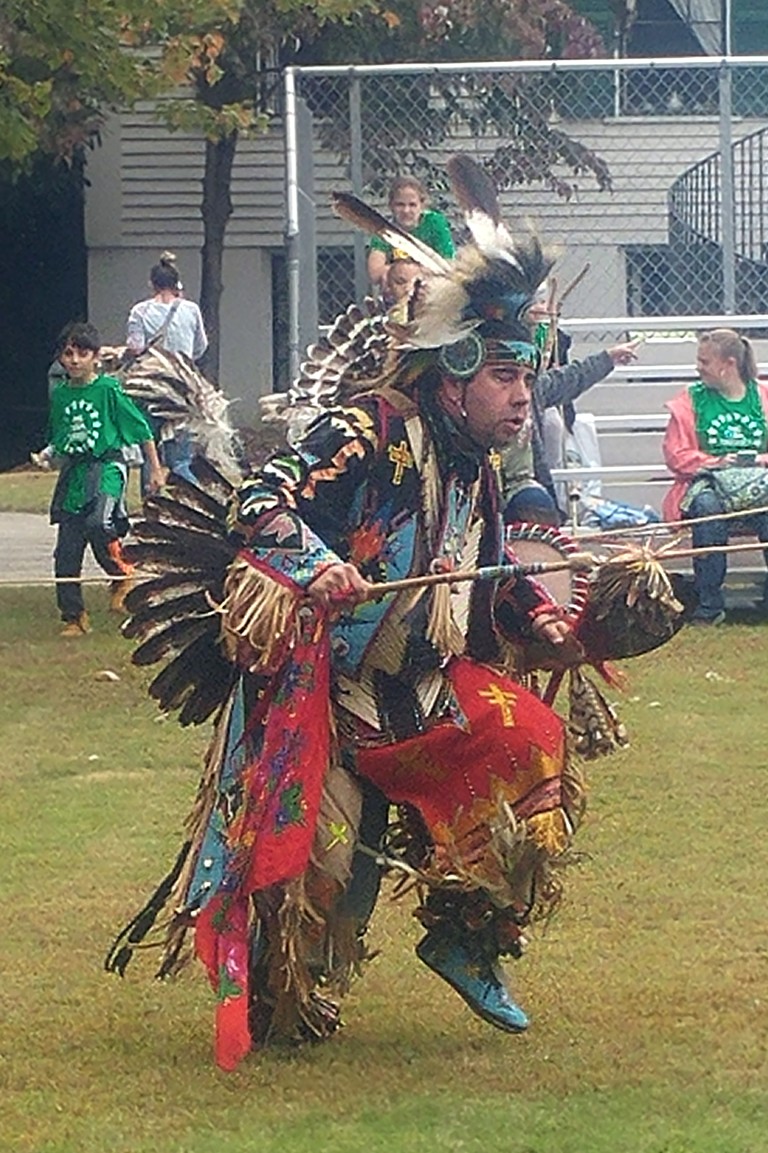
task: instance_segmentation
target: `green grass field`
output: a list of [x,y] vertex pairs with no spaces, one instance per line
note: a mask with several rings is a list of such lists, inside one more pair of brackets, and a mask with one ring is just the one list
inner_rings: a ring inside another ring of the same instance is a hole
[[[47,514],[57,474],[53,471],[43,471],[30,468],[0,473],[0,512],[14,512]],[[132,468],[129,475],[128,501],[130,510],[137,510],[140,506],[138,470]]]
[[54,472],[31,469],[17,470],[10,472],[0,473],[0,512],[47,513],[56,476]]
[[[420,965],[411,951],[418,934],[407,907],[383,899],[371,935],[381,954],[345,1003],[345,1030],[323,1047],[255,1054],[230,1076],[216,1070],[211,1055],[212,996],[198,967],[167,986],[153,982],[151,958],[139,958],[123,981],[102,973],[102,958],[111,938],[171,862],[207,735],[160,718],[144,692],[149,675],[130,666],[130,649],[106,613],[104,590],[88,589],[95,632],[81,641],[60,640],[50,589],[0,593],[0,741],[0,840],[5,899],[0,951],[0,1150],[15,1153],[407,1153],[433,1150],[535,1153],[762,1153],[768,1148],[768,930],[764,908],[768,855],[766,790],[768,625],[687,631],[664,650],[626,665],[631,680],[621,708],[633,738],[630,750],[590,767],[591,808],[578,840],[584,857],[567,878],[566,901],[546,933],[535,933],[526,958],[509,969],[514,988],[534,1021],[525,1037],[506,1036],[477,1021],[453,992]],[[119,674],[118,681],[99,679],[106,668]]]

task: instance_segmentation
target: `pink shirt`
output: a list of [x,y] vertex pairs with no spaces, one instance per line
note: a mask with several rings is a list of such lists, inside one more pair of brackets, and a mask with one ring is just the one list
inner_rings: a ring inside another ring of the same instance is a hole
[[[695,424],[695,416],[689,392],[686,388],[666,404],[671,414],[662,445],[664,461],[675,478],[671,488],[664,497],[662,508],[663,517],[667,521],[680,520],[680,503],[690,483],[698,471],[718,465],[721,458],[702,451],[699,447]],[[763,410],[768,421],[768,384],[757,382]]]

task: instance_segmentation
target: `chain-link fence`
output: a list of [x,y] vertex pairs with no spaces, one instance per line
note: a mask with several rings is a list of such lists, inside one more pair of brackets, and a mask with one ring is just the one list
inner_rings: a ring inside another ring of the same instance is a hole
[[[332,188],[353,189],[388,214],[387,189],[393,176],[407,173],[419,177],[429,189],[433,205],[447,212],[460,242],[463,225],[445,178],[444,161],[453,151],[466,150],[485,165],[501,190],[506,219],[519,230],[531,223],[543,238],[562,252],[555,272],[562,287],[588,269],[566,303],[572,317],[664,316],[768,311],[768,159],[764,148],[768,124],[768,58],[618,60],[422,68],[414,66],[294,70],[288,74],[296,105],[311,112],[311,138],[297,141],[300,156],[312,147],[314,220],[319,320],[325,324],[352,300],[366,294],[365,241],[330,213],[327,196]],[[307,259],[307,238],[296,227],[295,250]],[[290,102],[286,127],[291,137]]]

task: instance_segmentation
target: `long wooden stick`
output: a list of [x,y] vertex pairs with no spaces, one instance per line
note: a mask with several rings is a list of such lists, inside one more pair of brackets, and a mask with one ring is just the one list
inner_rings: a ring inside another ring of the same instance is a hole
[[[368,592],[366,599],[375,600],[390,594],[417,588],[426,588],[441,584],[449,584],[479,580],[495,580],[567,571],[584,572],[611,565],[631,563],[635,559],[655,559],[667,561],[719,553],[730,553],[768,549],[768,542],[748,542],[739,544],[670,550],[655,556],[651,554],[646,557],[642,550],[627,556],[600,558],[585,552],[575,553],[562,561],[486,566],[474,570],[439,572],[374,584]],[[159,571],[139,569],[132,577],[89,576],[60,578],[53,577],[0,578],[0,587],[31,587],[73,583],[88,585],[100,584],[132,579],[141,582],[159,575]]]
[[144,581],[163,574],[155,570],[140,569],[133,575],[98,576],[100,575],[73,577],[57,577],[53,576],[37,577],[0,578],[0,587],[45,587],[71,583],[76,584],[88,585],[111,584],[126,581]]
[[113,585],[116,581],[131,580],[143,580],[149,575],[143,572],[130,576],[0,576],[0,588],[25,588],[46,587],[53,585]]
[[571,293],[581,282],[590,270],[591,266],[590,262],[587,262],[580,271],[571,281],[562,292],[558,303],[560,308]]
[[532,576],[563,571],[586,571],[596,567],[599,562],[590,553],[575,553],[570,558],[553,562],[536,562],[525,564],[504,564],[463,571],[457,570],[427,574],[386,582],[378,583],[372,586],[365,599],[375,600],[389,594],[419,588],[427,588],[437,585],[479,580],[494,580],[524,576]]
[[[532,576],[563,571],[587,571],[618,564],[627,564],[636,559],[656,559],[652,554],[647,557],[639,549],[636,554],[611,558],[598,558],[588,553],[576,553],[564,561],[488,566],[468,571],[454,571],[428,574],[377,584],[371,588],[366,599],[374,600],[389,594],[416,588],[426,588],[441,584],[449,584],[478,580],[495,580],[509,577]],[[674,550],[663,554],[659,559],[664,561],[680,559],[717,553],[727,553],[754,550],[762,546],[749,542],[740,544]]]
[[[747,542],[733,545],[719,545],[694,548],[677,549],[666,551],[661,551],[657,554],[649,553],[647,558],[665,562],[669,560],[681,559],[720,553],[728,554],[745,551],[763,550],[768,549],[768,542]],[[596,567],[601,567],[619,563],[631,563],[632,559],[644,557],[641,549],[636,554],[606,558],[596,563]]]

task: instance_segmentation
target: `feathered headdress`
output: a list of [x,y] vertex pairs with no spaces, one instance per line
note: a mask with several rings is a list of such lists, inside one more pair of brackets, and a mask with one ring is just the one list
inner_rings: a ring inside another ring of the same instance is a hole
[[463,210],[472,241],[460,249],[455,259],[449,262],[399,226],[393,224],[351,194],[333,193],[333,209],[343,218],[403,250],[423,268],[424,276],[412,302],[410,320],[403,324],[389,323],[389,332],[401,350],[428,349],[439,350],[439,362],[446,371],[458,376],[472,376],[486,359],[509,360],[538,367],[539,359],[525,314],[552,264],[535,235],[522,242],[515,240],[502,220],[496,189],[487,174],[468,155],[458,154],[449,159],[447,167],[454,193]]
[[332,204],[337,214],[357,227],[384,240],[391,248],[404,252],[420,266],[421,274],[408,305],[408,321],[395,321],[378,302],[368,299],[360,306],[353,304],[333,323],[327,333],[310,348],[278,417],[300,430],[319,409],[388,382],[405,389],[427,368],[437,366],[453,376],[470,378],[488,358],[512,360],[538,369],[541,354],[533,343],[526,313],[552,265],[535,236],[517,242],[501,219],[497,191],[487,174],[467,155],[457,155],[448,160],[448,172],[472,238],[451,261],[350,193],[332,193]]

